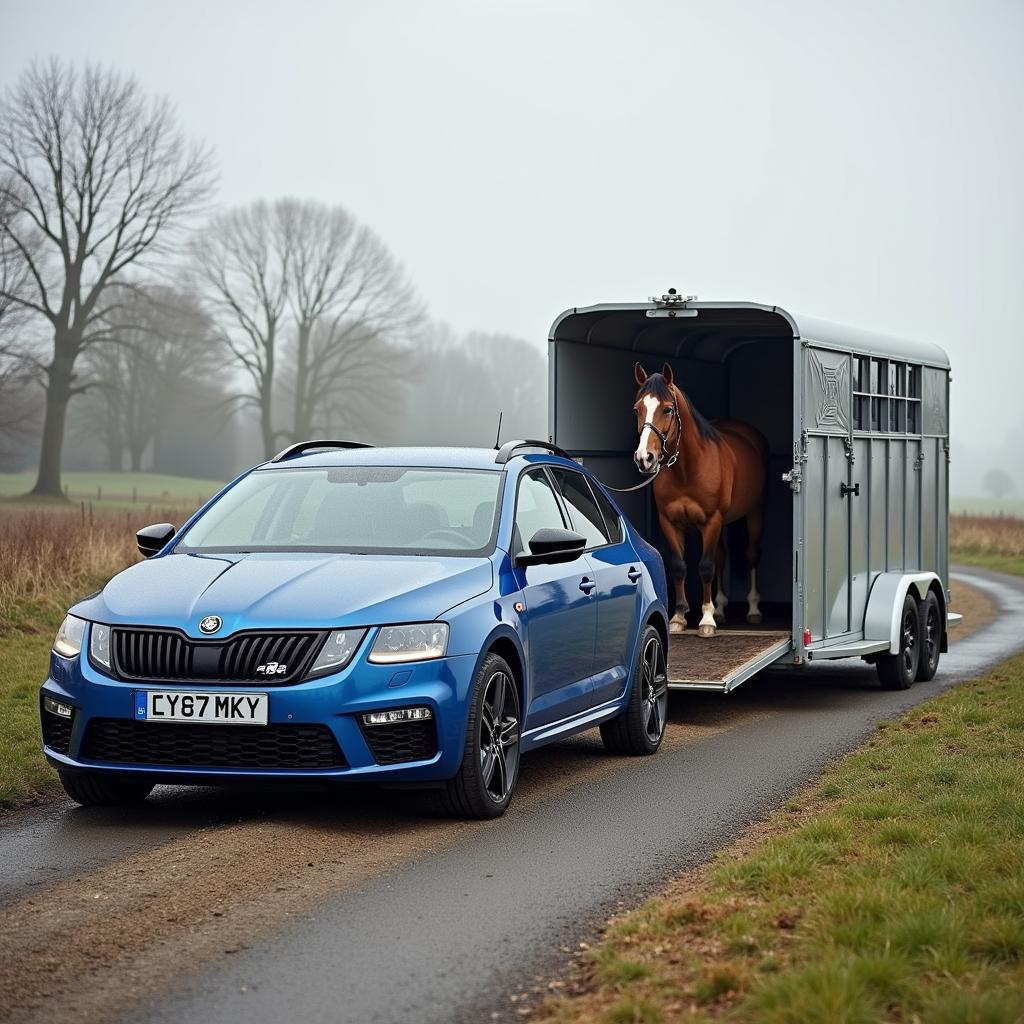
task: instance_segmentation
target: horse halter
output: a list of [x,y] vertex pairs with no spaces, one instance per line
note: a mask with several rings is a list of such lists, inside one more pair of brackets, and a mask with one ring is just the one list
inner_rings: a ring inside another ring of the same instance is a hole
[[664,465],[669,469],[677,462],[680,452],[682,426],[677,399],[673,395],[672,413],[676,429],[676,440],[675,453],[667,458],[668,440],[671,433],[671,425],[667,432],[662,431],[650,420],[646,421],[640,428],[641,437],[645,428],[649,428],[660,439],[661,447],[657,460],[657,471]]

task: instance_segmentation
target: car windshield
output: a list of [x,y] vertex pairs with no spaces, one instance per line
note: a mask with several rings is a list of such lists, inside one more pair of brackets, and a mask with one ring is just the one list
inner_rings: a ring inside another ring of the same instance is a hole
[[434,468],[377,467],[259,469],[238,482],[184,533],[177,550],[204,552],[269,551],[331,551],[373,553],[448,554],[486,554],[492,546],[496,519],[495,511],[502,477],[501,472]]

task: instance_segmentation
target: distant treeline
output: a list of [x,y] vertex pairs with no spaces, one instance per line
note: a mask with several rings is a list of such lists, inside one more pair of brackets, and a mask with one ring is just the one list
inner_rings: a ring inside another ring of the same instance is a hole
[[0,104],[0,471],[39,465],[35,494],[59,495],[61,468],[135,469],[221,478],[297,439],[346,436],[377,442],[488,444],[493,441],[499,410],[505,410],[505,436],[544,434],[546,379],[542,351],[524,340],[480,331],[461,336],[430,320],[407,274],[379,237],[340,205],[284,197],[221,211],[211,207],[216,171],[213,151],[186,139],[167,100],[147,99],[134,79],[91,65],[82,71],[55,60],[30,66]]

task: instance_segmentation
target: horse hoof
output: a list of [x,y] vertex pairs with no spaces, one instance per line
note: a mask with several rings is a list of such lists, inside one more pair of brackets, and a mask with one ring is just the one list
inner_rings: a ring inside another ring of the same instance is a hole
[[748,624],[761,624],[763,620],[762,613],[751,613],[747,615],[746,620]]
[[680,635],[686,632],[686,624],[685,620],[671,619],[669,625],[669,631],[670,635]]
[[698,631],[700,637],[714,637],[716,634],[716,627],[712,625],[701,624]]

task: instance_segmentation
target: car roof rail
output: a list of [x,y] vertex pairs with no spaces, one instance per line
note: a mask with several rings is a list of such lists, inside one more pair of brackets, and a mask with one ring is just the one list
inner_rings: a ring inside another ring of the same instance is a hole
[[499,465],[505,465],[519,449],[527,448],[540,449],[568,459],[572,459],[571,455],[566,451],[550,442],[533,439],[510,440],[499,448],[494,462]]
[[293,456],[317,449],[347,449],[370,448],[375,446],[367,443],[347,440],[308,440],[293,444],[281,451],[270,460],[271,463],[279,463]]

